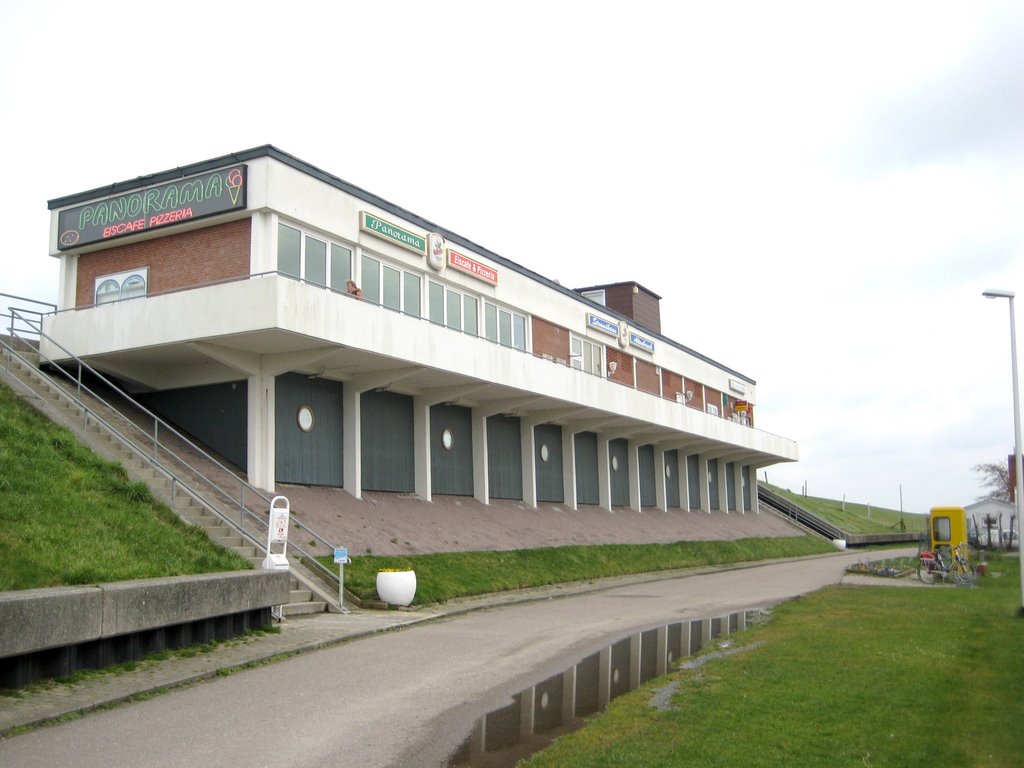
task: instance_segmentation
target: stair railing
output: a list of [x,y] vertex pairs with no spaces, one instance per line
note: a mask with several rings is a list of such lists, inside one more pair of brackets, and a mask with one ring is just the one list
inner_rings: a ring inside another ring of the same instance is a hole
[[[0,344],[8,350],[8,367],[13,356],[29,367],[35,366],[17,347],[22,346],[40,355],[40,364],[48,362],[53,372],[62,376],[72,385],[71,389],[53,381],[82,411],[87,425],[90,420],[107,431],[123,444],[142,455],[171,481],[172,501],[180,488],[260,550],[266,552],[265,534],[269,521],[250,509],[249,504],[257,504],[263,514],[269,515],[271,498],[262,491],[236,475],[233,471],[167,422],[130,396],[123,389],[79,358],[42,330],[42,319],[47,313],[9,305],[7,314],[9,342],[0,339]],[[168,433],[181,445],[200,456],[220,471],[238,482],[238,493],[226,489],[223,484],[209,477],[173,449],[161,432]],[[144,429],[87,385],[83,373],[94,378],[119,397],[152,426],[151,430]],[[212,502],[160,456],[162,455],[186,470],[193,481],[199,480],[210,490],[240,511],[236,521],[222,512],[219,505]],[[330,582],[337,583],[338,575],[317,561],[302,543],[290,537],[289,547],[299,553],[305,564]],[[83,392],[121,416],[139,441],[133,440],[83,399]],[[74,373],[51,359],[43,360],[39,348],[43,338],[74,362]],[[332,553],[333,548],[326,539],[292,514],[289,521]],[[29,302],[33,300],[6,294],[0,295]],[[34,302],[50,307],[56,312],[56,306],[43,302]],[[151,446],[152,453],[141,445]]]

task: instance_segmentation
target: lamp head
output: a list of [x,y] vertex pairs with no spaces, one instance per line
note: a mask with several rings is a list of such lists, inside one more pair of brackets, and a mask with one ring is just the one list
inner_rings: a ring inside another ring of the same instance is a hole
[[1013,291],[997,289],[990,289],[983,291],[982,295],[986,298],[992,299],[997,298],[1003,298],[1012,299],[1016,296]]

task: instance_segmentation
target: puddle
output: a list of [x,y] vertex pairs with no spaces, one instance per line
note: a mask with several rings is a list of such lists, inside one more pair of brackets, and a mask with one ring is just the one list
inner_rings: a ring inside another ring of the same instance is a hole
[[581,660],[568,669],[513,695],[508,704],[480,718],[464,741],[449,759],[448,768],[511,768],[520,760],[549,746],[557,737],[582,727],[585,717],[604,710],[610,701],[669,671],[679,659],[695,655],[712,640],[744,629],[749,625],[763,621],[764,610],[746,610],[716,617],[667,624],[627,637]]

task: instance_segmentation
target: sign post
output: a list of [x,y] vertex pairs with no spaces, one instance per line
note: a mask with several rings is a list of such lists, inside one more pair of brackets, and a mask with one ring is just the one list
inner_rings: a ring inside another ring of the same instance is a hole
[[[262,563],[263,569],[278,570],[289,570],[289,565],[286,555],[290,511],[290,507],[287,497],[277,496],[272,499],[269,514],[267,549],[267,556]],[[280,552],[274,552],[274,545],[280,545]],[[283,506],[278,505],[283,502]]]
[[339,608],[342,613],[348,613],[348,609],[344,605],[344,566],[352,561],[348,556],[348,549],[344,547],[336,547],[334,550],[334,562],[338,564],[339,568]]

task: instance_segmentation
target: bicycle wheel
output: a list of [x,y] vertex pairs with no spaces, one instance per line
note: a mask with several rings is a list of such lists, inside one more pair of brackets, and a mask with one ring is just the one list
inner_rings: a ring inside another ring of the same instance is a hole
[[941,579],[941,575],[938,568],[933,565],[920,564],[917,570],[917,578],[923,583],[929,585],[937,584]]
[[956,562],[951,570],[955,583],[960,586],[970,587],[976,585],[977,575],[974,565],[968,562]]

